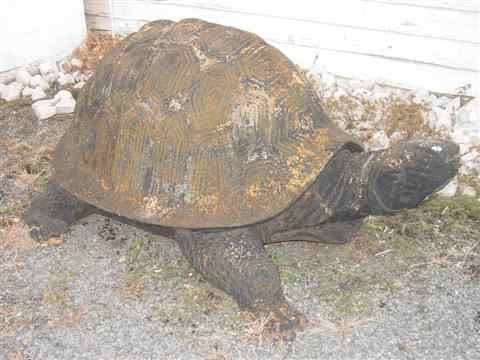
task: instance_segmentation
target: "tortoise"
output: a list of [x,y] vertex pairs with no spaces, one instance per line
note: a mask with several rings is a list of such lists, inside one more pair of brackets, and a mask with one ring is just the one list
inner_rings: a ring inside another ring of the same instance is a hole
[[162,20],[150,22],[118,43],[99,63],[79,96],[72,125],[58,143],[52,161],[53,173],[45,191],[34,199],[25,216],[32,237],[39,240],[61,235],[77,220],[95,212],[115,217],[173,238],[191,265],[211,284],[233,297],[241,308],[269,318],[267,329],[290,338],[306,324],[304,315],[287,302],[283,294],[278,270],[265,251],[264,245],[286,241],[302,241],[342,244],[353,239],[364,218],[370,215],[389,215],[406,208],[412,208],[448,183],[458,170],[458,146],[448,140],[420,139],[400,142],[387,149],[366,152],[360,142],[336,126],[322,108],[319,97],[305,75],[280,51],[252,33],[196,19],[187,19],[177,22]]

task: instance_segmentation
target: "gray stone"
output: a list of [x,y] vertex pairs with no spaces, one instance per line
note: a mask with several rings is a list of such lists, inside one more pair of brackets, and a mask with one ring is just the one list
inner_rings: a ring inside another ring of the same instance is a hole
[[428,101],[430,94],[429,90],[424,88],[419,88],[415,90],[414,89],[412,101],[418,104],[422,104],[428,102]]
[[34,101],[46,98],[47,96],[43,89],[40,87],[36,87],[38,88],[33,89],[31,96],[32,96],[32,100]]
[[50,87],[50,83],[46,80],[43,78],[42,78],[39,83],[38,87],[39,87],[43,90],[45,91],[49,89]]
[[85,82],[83,81],[79,81],[78,83],[74,85],[74,88],[77,89],[81,89],[85,84]]
[[32,92],[35,90],[30,87],[25,87],[22,91],[22,97],[25,97],[32,96]]
[[56,113],[59,114],[64,114],[73,113],[75,108],[76,102],[73,98],[64,98],[59,101],[56,105]]
[[53,99],[54,103],[57,103],[63,100],[73,99],[72,93],[67,90],[60,90],[54,97]]
[[376,132],[369,141],[369,149],[372,150],[376,150],[385,148],[389,146],[390,144],[390,140],[385,132],[386,131],[381,130],[377,132]]
[[456,195],[458,188],[458,180],[456,177],[450,181],[443,189],[436,193],[440,196],[445,197],[452,197]]
[[9,84],[3,88],[2,93],[2,98],[7,101],[11,101],[19,99],[21,96],[22,91],[24,87],[23,84],[15,81],[15,82]]
[[55,65],[50,62],[44,62],[39,65],[39,69],[40,73],[43,77],[51,73],[55,73],[58,72],[56,65]]
[[469,185],[463,184],[460,188],[460,194],[466,196],[472,197],[476,197],[477,195],[477,191],[473,187]]
[[42,80],[42,76],[38,74],[33,76],[32,76],[30,80],[30,86],[33,88],[40,86]]
[[438,106],[434,106],[427,114],[427,119],[429,127],[433,129],[439,130],[443,130],[449,133],[452,129],[453,122],[450,113],[446,110]]
[[16,74],[16,82],[18,82],[24,85],[25,86],[29,86],[31,81],[31,77],[30,73],[26,70],[22,68],[18,70]]
[[43,120],[53,116],[56,114],[56,109],[55,105],[51,99],[47,100],[42,100],[38,101],[33,104],[32,103],[32,108],[36,116],[39,120]]
[[72,74],[68,74],[61,72],[60,71],[57,81],[60,86],[64,86],[72,84],[75,82],[74,78]]
[[454,114],[459,110],[461,106],[461,102],[460,97],[456,97],[447,104],[446,105],[446,111],[450,114]]
[[70,63],[73,67],[77,68],[81,68],[83,64],[81,60],[77,58],[72,58],[74,59],[71,59]]

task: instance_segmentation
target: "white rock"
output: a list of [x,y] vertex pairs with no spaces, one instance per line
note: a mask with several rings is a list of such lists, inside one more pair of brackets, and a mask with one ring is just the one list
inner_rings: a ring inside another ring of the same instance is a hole
[[428,101],[430,94],[429,90],[424,88],[419,88],[415,90],[414,89],[412,101],[418,104],[422,104],[428,102]]
[[42,80],[42,76],[38,74],[33,76],[32,76],[30,80],[30,85],[33,89],[34,88],[38,86],[39,86]]
[[373,91],[373,90],[377,85],[377,83],[378,81],[374,79],[367,79],[362,81],[363,85],[361,86],[369,91]]
[[73,78],[74,82],[78,82],[80,80],[79,77],[80,73],[79,71],[75,71],[71,73],[71,74]]
[[53,99],[54,103],[57,103],[63,100],[73,99],[72,93],[67,90],[60,90],[54,97]]
[[334,75],[326,71],[322,71],[321,76],[322,85],[325,87],[331,87],[335,85],[336,83],[336,79]]
[[369,100],[372,101],[384,99],[390,97],[392,94],[392,89],[384,86],[376,85],[375,85],[369,97]]
[[71,84],[72,84],[75,82],[72,74],[68,74],[61,72],[60,71],[57,81],[58,82],[60,86],[65,86]]
[[32,100],[34,101],[46,98],[47,96],[43,89],[40,87],[36,87],[38,88],[33,89],[32,96]]
[[36,116],[39,120],[43,120],[53,116],[56,114],[56,109],[55,105],[50,98],[47,100],[42,100],[38,101],[33,104],[32,103],[32,108]]
[[72,66],[70,62],[66,59],[62,61],[61,61],[59,65],[61,71],[65,72],[66,73],[70,73],[72,70]]
[[39,87],[43,90],[45,91],[50,88],[50,83],[43,78],[42,78],[39,83],[38,87]]
[[376,132],[369,141],[369,149],[372,150],[377,150],[385,148],[389,146],[390,144],[390,140],[385,132],[386,131],[381,130],[377,132]]
[[40,74],[43,76],[45,76],[51,73],[55,73],[58,72],[56,65],[55,65],[50,62],[44,62],[39,65]]
[[28,87],[25,87],[22,91],[22,97],[25,97],[32,96],[32,93],[34,89],[31,89],[33,88],[26,86]]
[[22,83],[24,86],[28,86],[30,85],[31,77],[30,73],[26,70],[22,68],[23,69],[19,69],[16,74],[16,82]]
[[93,71],[89,70],[88,70],[83,73],[84,77],[84,81],[86,81],[93,75]]
[[361,121],[358,126],[358,130],[363,131],[372,130],[375,126],[375,124],[371,121]]
[[458,179],[455,177],[441,190],[437,192],[438,195],[444,197],[452,197],[456,195],[458,188]]
[[340,99],[339,98],[344,96],[348,96],[348,93],[342,88],[338,88],[333,94],[333,95],[336,99]]
[[6,87],[7,86],[2,83],[0,83],[0,98],[3,98],[2,92],[3,92]]
[[76,102],[73,98],[64,98],[59,101],[56,105],[56,113],[59,114],[64,114],[73,113],[75,108]]
[[[475,149],[469,148],[467,153],[463,151],[464,155],[462,158],[462,165],[459,172],[463,175],[471,175],[480,176],[480,153]],[[462,144],[460,149],[464,151]]]
[[456,121],[458,126],[471,128],[480,129],[480,96],[472,100],[464,106],[458,111]]
[[449,101],[445,108],[446,110],[449,114],[453,114],[457,112],[460,108],[461,106],[461,102],[460,97],[457,97],[450,101]]
[[427,121],[430,128],[437,130],[443,130],[448,132],[452,131],[452,127],[453,123],[452,121],[452,117],[447,111],[440,107],[435,106],[427,113]]
[[80,68],[81,68],[83,64],[81,60],[77,58],[72,58],[74,59],[71,59],[70,63],[73,67]]
[[446,108],[446,107],[451,100],[451,99],[446,96],[441,96],[443,97],[438,98],[439,106],[444,107],[442,108]]
[[463,174],[480,174],[480,155],[474,147],[478,146],[480,143],[480,98],[475,98],[458,111],[456,118],[456,122],[451,135],[452,139],[458,144],[460,145],[461,153],[464,154],[462,161],[463,165],[460,171]]
[[430,94],[427,100],[427,103],[431,108],[436,107],[440,107],[441,105],[441,103],[438,97],[433,94]]
[[477,195],[477,191],[472,186],[463,184],[465,185],[460,186],[460,194],[463,195],[471,197],[476,197]]
[[396,142],[400,141],[404,139],[404,135],[399,131],[394,131],[390,136],[389,138],[390,142]]
[[371,92],[365,88],[357,88],[353,90],[352,95],[356,97],[364,98],[368,98],[371,96]]
[[85,84],[85,82],[83,81],[81,81],[76,84],[74,86],[75,89],[81,89]]
[[350,91],[354,91],[356,89],[364,87],[364,84],[362,80],[357,79],[353,79],[351,80],[347,80],[346,85],[350,90]]
[[7,85],[2,91],[2,98],[7,101],[11,101],[19,99],[21,95],[22,91],[24,87],[23,84],[15,81]]
[[59,77],[59,73],[57,72],[53,72],[46,74],[43,78],[43,80],[49,84],[53,84]]

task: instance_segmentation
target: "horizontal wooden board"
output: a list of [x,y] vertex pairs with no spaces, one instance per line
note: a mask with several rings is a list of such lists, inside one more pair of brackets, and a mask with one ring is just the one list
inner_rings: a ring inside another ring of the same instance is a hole
[[473,12],[480,13],[480,2],[476,0],[360,0],[365,2],[386,3],[390,5],[401,6],[407,5],[412,7],[421,8],[426,8],[442,10],[449,11],[454,11]]
[[359,28],[350,28],[334,26],[323,23],[302,21],[286,18],[282,18],[232,11],[225,11],[180,5],[178,1],[150,2],[118,0],[114,10],[116,20],[151,20],[159,18],[166,18],[174,20],[179,20],[186,17],[199,17],[206,20],[237,27],[245,30],[254,32],[267,39],[273,41],[330,50],[347,51],[368,55],[375,55],[395,59],[414,61],[450,68],[469,70],[476,70],[478,66],[478,55],[480,51],[480,44],[470,43],[462,43],[440,39],[419,37],[395,33],[389,33]]
[[333,51],[312,49],[307,47],[301,47],[284,44],[274,43],[274,45],[284,52],[295,62],[310,70],[315,71],[326,69],[330,72],[343,77],[373,81],[380,83],[409,89],[424,88],[441,93],[450,94],[456,94],[461,87],[469,87],[467,93],[472,96],[480,96],[480,76],[469,71],[439,68],[430,65],[404,61],[394,61],[378,57],[359,54],[345,53]]
[[[477,91],[480,77],[480,40],[477,14],[466,6],[468,1],[439,1],[444,9],[437,9],[427,0],[408,1],[366,0],[338,0],[328,5],[301,0],[295,4],[283,2],[245,0],[241,2],[230,0],[169,0],[165,1],[151,0],[113,0],[113,10],[115,31],[125,33],[135,31],[145,22],[160,18],[178,20],[188,17],[197,17],[254,32],[281,48],[302,67],[310,66],[316,54],[325,59],[322,64],[338,74],[354,77],[380,77],[411,86],[424,86],[442,92],[452,92],[454,88],[470,83],[474,84],[471,92]],[[109,1],[89,0],[92,4],[87,6],[96,16],[87,15],[88,23],[93,26],[108,29],[110,25],[109,15],[97,16],[107,10],[104,5]]]
[[480,39],[475,34],[478,29],[478,19],[477,14],[460,12],[454,10],[448,11],[421,7],[412,9],[412,6],[394,6],[390,3],[382,2],[373,2],[358,0],[337,0],[326,5],[322,3],[314,3],[304,0],[297,1],[294,7],[291,2],[279,2],[246,0],[241,1],[229,0],[218,1],[206,0],[171,0],[167,1],[121,0],[113,0],[114,8],[120,10],[124,7],[137,6],[147,6],[151,7],[159,3],[216,11],[240,13],[246,15],[261,15],[266,17],[281,18],[303,22],[311,22],[353,29],[359,28],[365,30],[421,36],[460,41],[479,43]]

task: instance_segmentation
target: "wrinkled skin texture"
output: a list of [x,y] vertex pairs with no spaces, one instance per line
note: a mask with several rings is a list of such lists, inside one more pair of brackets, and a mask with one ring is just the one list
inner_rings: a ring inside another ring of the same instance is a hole
[[[296,331],[305,325],[305,317],[286,302],[282,290],[278,270],[264,250],[264,245],[284,241],[306,241],[342,244],[352,240],[364,217],[371,215],[388,215],[405,208],[412,208],[434,192],[445,186],[458,170],[458,146],[450,142],[438,141],[412,141],[398,144],[386,150],[366,153],[352,153],[347,150],[340,151],[326,166],[313,184],[289,207],[272,219],[247,226],[229,229],[176,229],[124,220],[146,229],[175,239],[187,260],[208,281],[234,298],[240,308],[249,310],[258,316],[269,316],[270,320],[268,326],[271,331],[286,339],[293,339]],[[26,222],[32,227],[31,236],[41,241],[65,233],[75,221],[94,212],[116,217],[79,200],[54,183],[54,178],[50,183],[46,192],[35,199],[25,216]],[[330,216],[324,221],[326,211]]]

